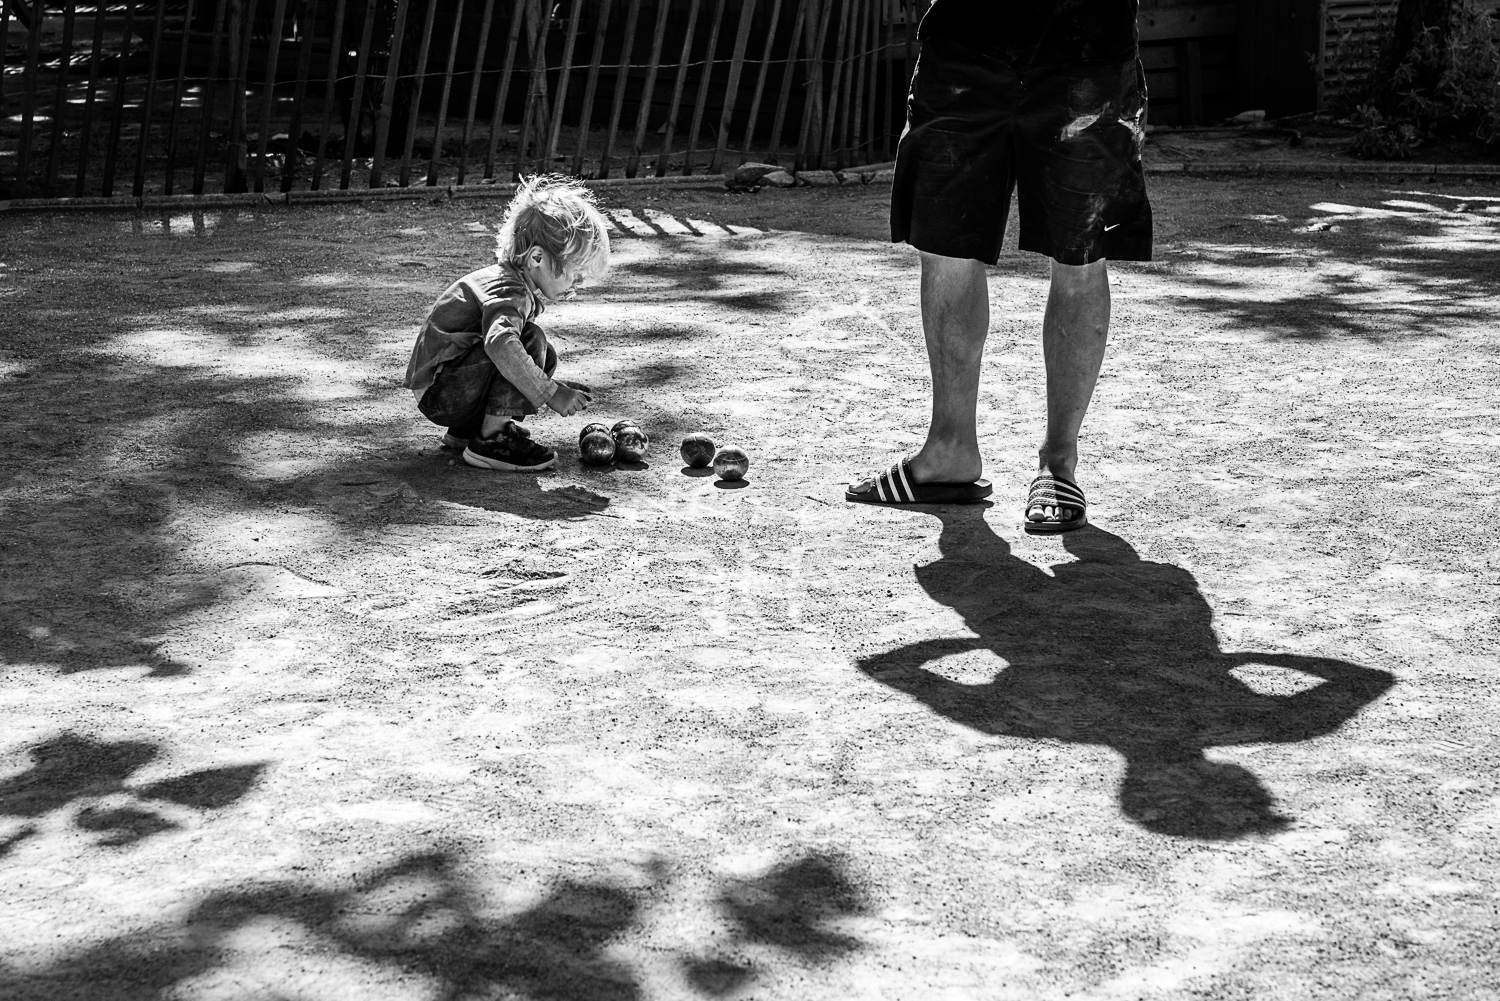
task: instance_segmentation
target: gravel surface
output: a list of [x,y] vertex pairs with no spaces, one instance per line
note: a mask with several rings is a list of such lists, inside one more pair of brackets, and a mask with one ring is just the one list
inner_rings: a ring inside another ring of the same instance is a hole
[[[110,214],[0,217],[0,998],[12,1001],[755,998],[1480,998],[1494,986],[1500,808],[1497,425],[1500,187],[1157,178],[1158,260],[1112,268],[1114,342],[1086,429],[1079,475],[1095,526],[1059,539],[1024,535],[1021,508],[1041,429],[1045,261],[1011,251],[995,269],[980,426],[994,506],[897,510],[845,505],[842,482],[920,442],[928,394],[913,251],[884,242],[886,188],[610,193],[618,231],[612,275],[545,317],[567,376],[597,389],[587,416],[535,418],[532,433],[562,453],[557,471],[527,477],[456,464],[399,384],[421,311],[449,280],[487,261],[499,204],[449,202],[141,216]],[[599,470],[579,465],[573,443],[583,422],[630,417],[654,439],[644,464]],[[751,456],[743,487],[684,472],[676,443],[699,429]]]

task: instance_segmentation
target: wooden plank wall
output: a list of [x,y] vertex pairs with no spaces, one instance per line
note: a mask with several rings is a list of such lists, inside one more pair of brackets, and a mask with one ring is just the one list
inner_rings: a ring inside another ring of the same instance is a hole
[[1238,91],[1237,42],[1239,7],[1237,0],[1140,0],[1138,27],[1142,62],[1146,72],[1150,123],[1162,126],[1196,126],[1218,121],[1242,110]]

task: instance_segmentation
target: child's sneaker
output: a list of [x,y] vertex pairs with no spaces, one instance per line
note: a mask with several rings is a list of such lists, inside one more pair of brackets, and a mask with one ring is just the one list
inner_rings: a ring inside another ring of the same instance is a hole
[[488,439],[474,438],[470,440],[462,455],[465,462],[471,466],[507,471],[534,471],[549,468],[556,463],[556,451],[531,441],[527,432],[511,421],[496,437]]

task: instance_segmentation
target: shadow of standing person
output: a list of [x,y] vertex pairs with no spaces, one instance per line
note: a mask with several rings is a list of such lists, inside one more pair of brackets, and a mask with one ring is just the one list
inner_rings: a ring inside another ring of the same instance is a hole
[[[1209,760],[1204,750],[1216,746],[1305,740],[1333,732],[1394,684],[1388,673],[1338,660],[1287,654],[1222,651],[1211,627],[1211,611],[1188,570],[1143,559],[1121,538],[1092,526],[1064,536],[1062,542],[1077,561],[1055,565],[1052,575],[1014,555],[984,520],[982,507],[939,510],[941,559],[916,569],[918,581],[933,599],[958,611],[975,637],[920,641],[861,661],[861,668],[880,682],[910,695],[958,723],[986,733],[1108,746],[1126,758],[1119,802],[1128,817],[1150,830],[1176,836],[1223,839],[1278,830],[1289,824],[1257,777],[1242,766]],[[958,684],[925,667],[942,657],[983,649],[993,651],[1007,664],[986,684]],[[1313,687],[1288,695],[1259,695],[1231,671],[1249,664],[1291,669],[1320,680]]]

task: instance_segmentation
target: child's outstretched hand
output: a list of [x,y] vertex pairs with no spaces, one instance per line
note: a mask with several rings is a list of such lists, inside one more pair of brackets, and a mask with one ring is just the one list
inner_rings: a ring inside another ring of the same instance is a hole
[[547,406],[555,412],[563,416],[571,416],[588,408],[592,402],[592,397],[588,392],[563,385],[559,385],[558,389],[547,402]]

